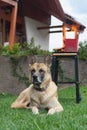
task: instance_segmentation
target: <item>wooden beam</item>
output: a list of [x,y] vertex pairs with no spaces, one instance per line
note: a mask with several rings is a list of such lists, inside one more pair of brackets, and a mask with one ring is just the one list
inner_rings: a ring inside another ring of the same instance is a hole
[[58,25],[60,26],[49,26],[37,27],[38,30],[46,29],[57,28],[62,28],[62,25]]
[[10,14],[6,14],[5,12],[0,9],[0,18],[5,20],[10,21]]
[[0,1],[8,4],[14,6],[16,6],[16,2],[12,0],[0,0]]
[[63,43],[66,38],[66,34],[67,30],[66,31],[66,26],[63,22],[63,29],[62,27],[63,35]]
[[16,3],[12,10],[11,16],[11,20],[10,31],[9,42],[11,49],[15,41],[15,38],[16,26],[17,12],[17,7],[18,9],[17,1]]
[[5,37],[6,32],[5,29],[5,20],[3,18],[2,23],[2,44],[4,47]]
[[[71,29],[71,31],[73,31],[75,33],[74,36],[75,39],[78,39],[79,35],[79,31],[80,33],[79,29],[79,25],[77,24],[69,25],[65,23],[64,24],[66,27]],[[67,31],[66,30],[66,32],[67,32]]]
[[72,25],[71,27],[72,31],[76,32],[75,33],[74,38],[77,39],[78,39],[79,32],[78,27],[79,29],[78,25]]
[[[10,22],[11,20],[11,14],[6,14],[5,12],[0,9],[0,19],[3,19]],[[20,24],[24,24],[24,18],[20,16],[17,16],[17,23]]]
[[[49,33],[60,33],[64,31],[60,30],[58,31],[49,31]],[[67,30],[67,32],[70,32],[72,30]]]

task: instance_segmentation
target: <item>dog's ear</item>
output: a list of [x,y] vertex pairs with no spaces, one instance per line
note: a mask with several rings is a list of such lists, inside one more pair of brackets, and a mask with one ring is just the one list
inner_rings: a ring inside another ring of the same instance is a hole
[[45,63],[48,68],[52,67],[51,66],[51,63],[52,59],[51,55],[48,55],[45,59]]
[[51,66],[51,64],[46,64],[46,65],[49,69]]
[[36,56],[31,56],[30,59],[29,63],[31,64],[29,67],[35,63],[36,61]]
[[29,64],[29,70],[31,68],[32,64]]

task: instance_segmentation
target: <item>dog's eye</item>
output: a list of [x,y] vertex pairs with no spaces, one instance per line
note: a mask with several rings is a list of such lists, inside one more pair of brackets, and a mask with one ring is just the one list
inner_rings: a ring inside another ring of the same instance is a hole
[[35,69],[32,69],[31,72],[34,73],[35,71]]
[[41,73],[45,71],[42,69],[39,70],[40,74]]

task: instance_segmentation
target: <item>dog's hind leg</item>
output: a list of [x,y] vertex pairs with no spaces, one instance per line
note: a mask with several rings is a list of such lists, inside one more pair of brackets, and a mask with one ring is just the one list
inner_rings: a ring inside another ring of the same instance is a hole
[[11,104],[11,108],[28,108],[27,104],[29,104],[30,100],[30,92],[32,88],[32,85],[29,85],[31,86],[22,91],[16,100]]
[[27,107],[26,103],[18,102],[16,101],[11,104],[11,108],[27,108]]
[[21,93],[17,99],[11,104],[11,108],[27,108],[27,103],[28,105],[29,101],[26,95],[25,95]]

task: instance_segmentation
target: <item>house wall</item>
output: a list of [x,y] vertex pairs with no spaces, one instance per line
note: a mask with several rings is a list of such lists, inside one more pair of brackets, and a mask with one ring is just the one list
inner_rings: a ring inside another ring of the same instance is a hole
[[50,31],[48,29],[40,30],[37,29],[37,27],[47,26],[47,25],[32,19],[27,17],[25,17],[25,24],[26,32],[27,42],[29,43],[32,37],[34,38],[35,45],[40,45],[42,49],[49,50],[49,35],[48,31]]

